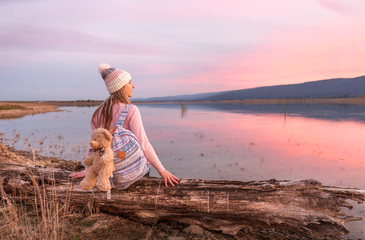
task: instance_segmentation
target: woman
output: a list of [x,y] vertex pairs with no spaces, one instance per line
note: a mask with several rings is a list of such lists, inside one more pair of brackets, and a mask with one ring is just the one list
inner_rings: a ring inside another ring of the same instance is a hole
[[[113,68],[106,64],[101,64],[99,67],[99,71],[103,78],[108,91],[110,95],[94,113],[91,122],[92,130],[101,127],[107,129],[114,129],[123,110],[126,106],[131,104],[129,99],[132,95],[134,87],[135,87],[131,81],[131,75],[127,72],[119,69]],[[173,186],[178,183],[179,179],[164,168],[153,148],[148,139],[144,129],[141,116],[138,107],[132,104],[123,124],[123,127],[131,131],[137,138],[148,161],[159,173],[164,180],[166,188],[169,182]],[[72,173],[69,177],[76,178],[85,177],[85,171]]]

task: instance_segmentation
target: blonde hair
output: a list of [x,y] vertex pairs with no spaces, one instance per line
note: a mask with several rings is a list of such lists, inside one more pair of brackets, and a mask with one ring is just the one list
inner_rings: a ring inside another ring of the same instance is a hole
[[104,126],[98,126],[104,128],[108,130],[110,129],[110,125],[113,117],[113,111],[112,113],[113,105],[119,102],[121,102],[127,104],[131,104],[129,97],[126,94],[123,88],[122,88],[117,91],[113,93],[97,108],[93,114],[91,122],[94,123],[98,122],[102,124],[99,124]]

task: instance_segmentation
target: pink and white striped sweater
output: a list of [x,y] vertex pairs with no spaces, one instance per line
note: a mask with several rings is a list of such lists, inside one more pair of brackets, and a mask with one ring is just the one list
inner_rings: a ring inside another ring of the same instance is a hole
[[[159,173],[163,172],[165,170],[154,149],[150,143],[146,134],[143,124],[140,112],[137,106],[133,105],[129,111],[123,124],[123,127],[131,131],[137,138],[140,143],[143,150],[146,158]],[[113,104],[113,117],[109,128],[114,128],[119,120],[120,115],[122,111],[127,105],[123,103]],[[102,122],[97,121],[98,118],[93,120],[91,125],[92,131],[97,128],[104,126]]]

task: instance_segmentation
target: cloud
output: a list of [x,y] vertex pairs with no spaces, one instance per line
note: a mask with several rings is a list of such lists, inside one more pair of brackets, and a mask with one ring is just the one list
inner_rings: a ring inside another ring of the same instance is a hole
[[48,29],[32,26],[23,25],[21,26],[16,26],[10,29],[4,30],[0,32],[0,48],[4,51],[8,51],[11,49],[22,50],[45,51],[74,52],[96,52],[110,54],[137,54],[135,55],[144,54],[158,54],[161,50],[154,46],[143,46],[135,44],[129,41],[117,40],[113,40],[92,35],[91,34],[64,29],[60,29],[48,28]]
[[363,10],[365,10],[365,4],[363,0],[354,0],[350,1],[346,0],[318,0],[318,3],[325,8],[330,10],[340,15],[345,16],[358,16],[359,14],[363,15]]
[[[163,0],[105,1],[45,1],[6,1],[0,9],[0,78],[7,85],[12,80],[26,92],[30,82],[44,86],[49,82],[50,92],[54,84],[63,83],[65,90],[62,94],[55,92],[61,98],[79,98],[76,91],[66,91],[67,87],[77,83],[79,87],[87,86],[95,79],[100,84],[97,69],[98,64],[104,62],[131,72],[136,85],[136,97],[158,96],[227,90],[326,78],[356,75],[363,69],[361,57],[365,49],[360,43],[365,31],[361,11],[365,13],[364,4],[357,0],[349,1],[341,0],[312,0],[304,1],[282,0],[274,2],[263,0],[252,1],[228,0],[223,3],[219,0],[190,0],[175,2]],[[82,92],[91,98],[105,94],[103,86],[95,85]],[[45,94],[34,90],[31,94],[37,97]],[[356,17],[344,17],[334,12]],[[57,85],[57,89],[63,88]]]

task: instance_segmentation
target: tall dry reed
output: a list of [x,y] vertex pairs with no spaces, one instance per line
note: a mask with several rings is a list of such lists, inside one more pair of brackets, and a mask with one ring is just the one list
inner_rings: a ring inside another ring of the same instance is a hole
[[[0,203],[0,239],[55,239],[64,239],[65,235],[65,230],[67,218],[70,214],[70,206],[71,186],[67,191],[66,196],[59,200],[55,185],[54,176],[50,176],[46,178],[40,178],[36,176],[30,171],[28,175],[32,183],[31,187],[26,190],[21,188],[15,189],[10,193],[6,193],[4,189],[2,180],[0,178],[0,190],[1,194]],[[34,191],[28,192],[32,187]]]

